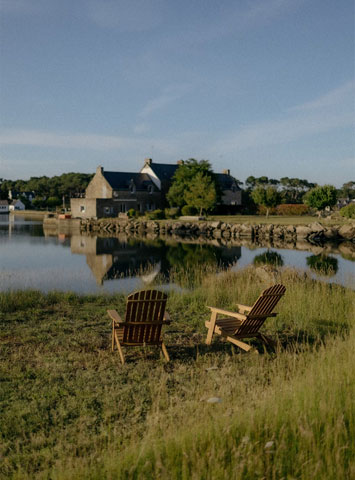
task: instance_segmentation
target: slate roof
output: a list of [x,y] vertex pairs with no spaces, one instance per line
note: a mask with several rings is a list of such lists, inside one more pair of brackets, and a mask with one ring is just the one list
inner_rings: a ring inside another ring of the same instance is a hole
[[[170,180],[176,171],[180,164],[162,164],[151,162],[150,167],[155,173],[160,180]],[[215,174],[218,181],[220,185],[222,190],[227,190],[231,189],[233,185],[236,187],[236,190],[240,190],[240,188],[235,182],[234,178],[230,175],[221,173],[223,174]]]
[[166,164],[154,163],[152,162],[149,166],[155,173],[160,180],[170,180],[179,166],[178,164]]
[[240,190],[240,187],[236,184],[235,180],[231,175],[225,174],[221,173],[223,174],[215,174],[222,190],[229,190],[233,187],[231,186],[235,186],[236,190]]
[[119,172],[112,172],[104,171],[103,175],[113,189],[118,190],[128,190],[130,186],[132,181],[133,181],[137,191],[147,191],[148,186],[153,186],[156,191],[154,184],[148,175],[143,173]]

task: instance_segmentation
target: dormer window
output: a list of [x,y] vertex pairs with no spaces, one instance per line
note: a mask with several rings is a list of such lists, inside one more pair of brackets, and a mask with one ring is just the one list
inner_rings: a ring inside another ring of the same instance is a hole
[[133,180],[132,178],[130,182],[129,189],[130,193],[133,194],[136,192],[136,187],[133,181]]

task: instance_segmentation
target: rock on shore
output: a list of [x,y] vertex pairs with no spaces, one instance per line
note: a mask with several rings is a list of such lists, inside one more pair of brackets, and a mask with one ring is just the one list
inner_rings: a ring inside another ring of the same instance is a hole
[[253,240],[261,239],[272,240],[292,241],[301,240],[312,243],[320,243],[328,241],[339,241],[346,240],[355,242],[355,223],[339,226],[326,227],[317,222],[311,224],[294,226],[295,225],[263,224],[252,225],[250,224],[230,224],[218,221],[211,222],[207,221],[189,221],[183,220],[159,221],[135,220],[121,219],[82,219],[80,226],[81,230],[91,232],[122,233],[132,233],[165,235],[201,237],[205,237],[218,239],[225,238],[241,239],[246,238]]

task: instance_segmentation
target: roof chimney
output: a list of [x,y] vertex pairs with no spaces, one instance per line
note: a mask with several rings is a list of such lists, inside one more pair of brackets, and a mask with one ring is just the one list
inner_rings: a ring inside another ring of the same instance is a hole
[[222,171],[223,174],[230,175],[230,169],[226,169]]
[[145,165],[146,165],[150,166],[153,162],[151,158],[145,158]]
[[96,173],[99,174],[103,174],[104,169],[103,168],[102,166],[98,166],[96,170]]

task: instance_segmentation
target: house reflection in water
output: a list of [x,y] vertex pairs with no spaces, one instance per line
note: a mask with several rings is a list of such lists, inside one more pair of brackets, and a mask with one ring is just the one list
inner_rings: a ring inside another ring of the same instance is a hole
[[73,235],[71,239],[71,253],[76,254],[86,255],[86,260],[98,284],[101,285],[107,280],[129,277],[140,277],[146,284],[151,283],[159,273],[168,281],[171,268],[178,269],[183,269],[207,263],[220,268],[227,268],[235,264],[241,256],[241,247],[235,247],[229,248],[206,244],[182,243],[178,242],[168,243],[160,239],[144,241],[127,237],[119,238]]

